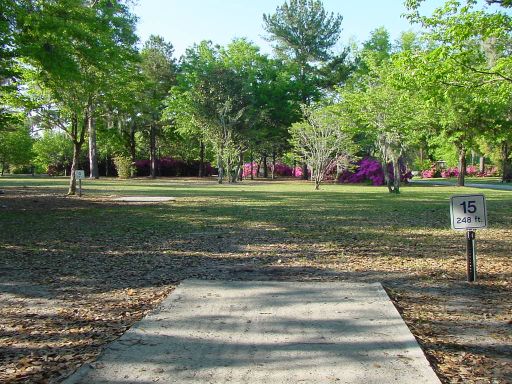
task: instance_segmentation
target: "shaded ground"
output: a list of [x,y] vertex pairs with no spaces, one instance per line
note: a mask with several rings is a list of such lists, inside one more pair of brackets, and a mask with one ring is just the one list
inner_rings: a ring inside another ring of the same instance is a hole
[[[107,181],[87,183],[84,199],[64,197],[61,184],[46,180],[30,182],[6,180],[0,186],[5,193],[0,200],[0,382],[58,382],[83,363],[92,360],[106,343],[116,338],[157,304],[184,278],[249,280],[381,281],[444,383],[512,383],[511,357],[512,207],[510,192],[486,191],[491,229],[478,232],[478,282],[471,285],[465,282],[464,235],[449,230],[448,197],[461,189],[416,187],[404,188],[402,196],[389,196],[384,189],[332,185],[317,193],[311,192],[311,185],[283,183],[246,183],[236,186],[218,186],[209,183],[136,181],[124,184]],[[109,195],[124,193],[128,195],[143,194],[177,197],[176,202],[144,204],[114,202]],[[31,183],[45,186],[22,187]]]

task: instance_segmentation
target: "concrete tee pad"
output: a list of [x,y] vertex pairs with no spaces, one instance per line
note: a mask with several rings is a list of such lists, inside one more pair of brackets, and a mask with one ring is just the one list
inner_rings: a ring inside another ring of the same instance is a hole
[[174,201],[177,199],[174,197],[152,196],[126,196],[122,197],[114,198],[113,201],[134,202],[140,202],[144,203],[149,202],[161,202]]
[[268,384],[289,383],[396,383],[440,383],[419,346],[380,284],[296,282],[251,282],[186,280],[152,313],[135,325],[105,350],[96,362],[86,365],[64,382],[68,384],[87,383],[262,383]]

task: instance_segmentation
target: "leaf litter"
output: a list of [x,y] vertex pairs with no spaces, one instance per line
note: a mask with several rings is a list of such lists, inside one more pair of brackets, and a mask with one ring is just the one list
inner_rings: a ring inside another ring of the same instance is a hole
[[[443,383],[499,384],[512,382],[511,282],[512,268],[510,257],[512,232],[510,226],[502,225],[479,234],[479,277],[475,284],[466,284],[463,242],[459,235],[436,225],[443,213],[430,214],[431,225],[414,226],[416,211],[410,212],[393,201],[393,222],[388,226],[376,226],[355,197],[340,205],[339,199],[324,199],[324,209],[295,209],[293,205],[312,200],[304,191],[304,198],[294,195],[290,206],[280,201],[262,204],[259,194],[244,193],[244,200],[233,200],[233,196],[205,195],[200,198],[183,196],[176,205],[148,205],[126,206],[104,197],[68,198],[48,189],[28,188],[5,188],[2,198],[0,249],[0,382],[21,383],[58,383],[83,364],[93,362],[103,348],[158,305],[185,278],[242,280],[381,281]],[[503,217],[495,218],[497,222],[507,222],[506,212],[512,212],[512,204],[504,199]]]

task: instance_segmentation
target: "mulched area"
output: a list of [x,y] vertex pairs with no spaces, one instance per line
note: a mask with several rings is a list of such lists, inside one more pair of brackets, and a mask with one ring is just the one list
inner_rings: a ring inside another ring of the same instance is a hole
[[[161,240],[161,229],[149,227],[135,242],[128,226],[126,238],[109,237],[108,217],[97,223],[95,216],[86,216],[91,204],[108,213],[127,204],[100,197],[68,198],[51,189],[5,188],[0,200],[0,224],[3,213],[14,213],[9,230],[0,235],[0,383],[55,383],[61,381],[81,365],[92,361],[107,343],[117,338],[134,323],[158,305],[182,280],[187,278],[241,280],[336,281],[380,281],[418,341],[443,383],[476,383],[503,384],[512,382],[512,294],[511,229],[489,231],[479,245],[479,257],[484,260],[479,267],[479,280],[472,284],[465,283],[465,265],[460,249],[463,243],[441,242],[427,231],[418,229],[406,239],[395,239],[409,244],[399,256],[392,243],[378,242],[371,238],[341,240],[337,243],[317,242],[307,238],[278,235],[279,229],[263,223],[254,224],[253,241],[246,242],[247,228],[233,228],[228,232],[210,231],[182,232]],[[43,222],[58,211],[63,233],[56,229],[50,240]],[[94,236],[81,236],[83,225],[96,226]],[[12,231],[12,225],[30,229],[30,233]],[[82,211],[85,216],[78,218],[74,213]]]

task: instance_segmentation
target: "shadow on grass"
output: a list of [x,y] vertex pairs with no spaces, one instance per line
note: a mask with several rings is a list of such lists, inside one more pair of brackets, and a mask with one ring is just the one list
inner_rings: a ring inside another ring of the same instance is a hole
[[[153,304],[130,303],[128,296],[115,296],[129,289],[155,289],[172,286],[187,278],[235,280],[380,281],[388,288],[404,292],[411,298],[428,295],[433,303],[449,299],[456,307],[470,296],[475,297],[475,305],[499,305],[507,300],[508,289],[485,282],[512,280],[510,268],[498,268],[507,262],[512,248],[512,237],[493,233],[508,233],[512,224],[512,200],[504,193],[486,192],[492,231],[478,234],[478,246],[485,263],[494,263],[498,267],[480,272],[481,284],[470,286],[457,282],[465,280],[464,235],[449,230],[448,200],[452,190],[423,187],[407,187],[401,196],[390,196],[384,189],[331,186],[317,193],[298,185],[275,187],[283,190],[273,191],[266,185],[220,187],[208,184],[204,186],[132,185],[130,190],[109,189],[109,182],[105,182],[106,188],[91,188],[84,199],[70,198],[53,194],[55,185],[49,182],[44,189],[8,187],[0,198],[0,223],[0,294],[38,300],[60,300],[71,306],[96,305],[111,316],[105,321],[71,314],[38,315],[31,320],[38,324],[53,324],[49,338],[55,338],[62,344],[71,336],[71,349],[77,353],[84,348],[77,338],[64,330],[59,338],[58,329],[65,329],[66,322],[82,322],[96,329],[85,337],[93,350],[106,341],[94,341],[99,334],[113,334],[110,326],[115,316],[123,316],[123,308],[129,312],[147,308]],[[126,195],[164,195],[177,197],[177,201],[163,204],[135,204],[115,203],[102,196],[121,192]],[[40,354],[42,350],[14,346],[0,351],[4,356]],[[141,316],[134,316],[123,319],[120,329],[131,324]],[[112,295],[117,313],[105,301],[105,295]],[[31,339],[30,328],[16,332]],[[4,338],[17,337],[12,331],[5,331]],[[495,350],[490,356],[502,356],[502,352]],[[66,347],[58,347],[59,353],[66,353]]]

